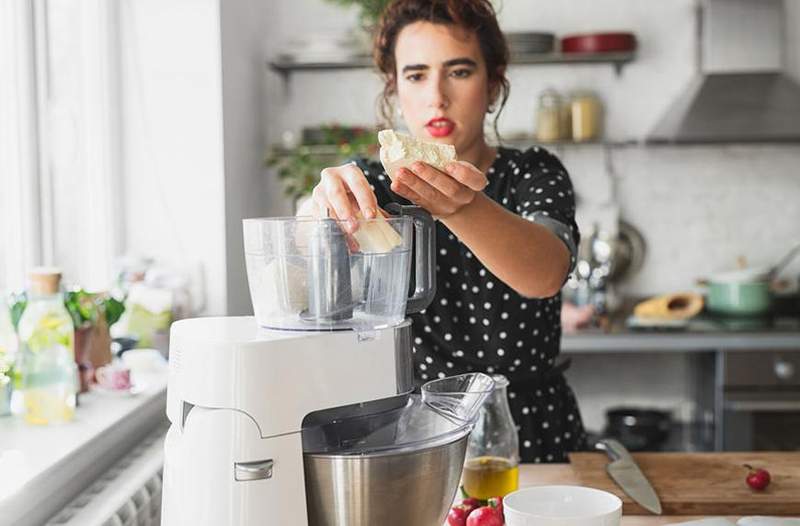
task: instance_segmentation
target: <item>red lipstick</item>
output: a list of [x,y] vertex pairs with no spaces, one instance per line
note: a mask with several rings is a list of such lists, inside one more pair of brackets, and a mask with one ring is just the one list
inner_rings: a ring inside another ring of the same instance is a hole
[[442,117],[438,117],[430,120],[425,126],[425,128],[431,136],[436,138],[447,137],[452,133],[455,127],[455,123],[449,119]]

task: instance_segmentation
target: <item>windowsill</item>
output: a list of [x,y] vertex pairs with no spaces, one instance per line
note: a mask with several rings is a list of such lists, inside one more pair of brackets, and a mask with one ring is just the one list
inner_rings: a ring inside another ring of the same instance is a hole
[[93,391],[80,396],[80,403],[73,422],[56,426],[29,426],[19,417],[0,417],[0,517],[14,525],[40,524],[58,511],[157,426],[165,421],[167,374],[166,367],[163,372],[143,374],[138,378],[147,385],[144,391],[134,396]]

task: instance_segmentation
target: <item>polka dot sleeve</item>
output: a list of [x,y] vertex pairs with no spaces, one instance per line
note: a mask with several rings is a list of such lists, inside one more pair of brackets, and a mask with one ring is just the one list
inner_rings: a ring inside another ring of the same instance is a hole
[[517,211],[523,218],[546,227],[565,243],[570,253],[570,273],[574,269],[580,237],[575,218],[575,204],[574,193],[570,179],[564,167],[556,157],[540,147],[534,147],[524,152],[512,172],[515,178],[513,189],[516,195]]

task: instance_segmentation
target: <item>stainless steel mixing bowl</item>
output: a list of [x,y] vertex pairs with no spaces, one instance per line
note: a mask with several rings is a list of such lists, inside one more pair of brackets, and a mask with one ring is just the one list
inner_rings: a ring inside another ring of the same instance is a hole
[[413,451],[376,453],[363,455],[305,454],[304,459],[309,526],[442,526],[453,502],[462,471],[469,432],[451,442]]

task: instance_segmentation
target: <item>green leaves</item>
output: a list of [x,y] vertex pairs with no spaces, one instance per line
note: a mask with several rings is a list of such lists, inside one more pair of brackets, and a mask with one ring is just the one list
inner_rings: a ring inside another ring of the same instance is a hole
[[343,164],[352,157],[366,157],[373,156],[378,152],[377,133],[362,127],[351,127],[334,124],[320,127],[322,141],[318,144],[302,144],[293,149],[273,148],[266,160],[266,165],[276,170],[279,179],[283,185],[285,195],[294,200],[309,194],[319,180],[320,173],[324,168]]
[[376,26],[382,13],[392,0],[326,0],[330,3],[339,5],[344,7],[348,7],[355,5],[360,7],[360,16],[362,23],[368,26]]
[[98,316],[98,307],[92,295],[81,289],[69,290],[65,295],[65,305],[72,318],[74,327],[77,328],[87,325],[94,325]]
[[116,323],[121,317],[125,310],[125,304],[113,297],[109,297],[103,300],[106,321],[109,327]]
[[[92,325],[96,323],[99,316],[104,315],[109,327],[118,321],[125,310],[124,302],[114,297],[103,294],[93,294],[79,288],[67,291],[64,295],[64,304],[72,319],[75,328],[80,328],[87,324]],[[28,303],[26,292],[11,295],[10,304],[11,321],[15,331],[18,330],[19,321]]]
[[27,305],[27,296],[25,292],[12,294],[10,301],[10,311],[11,321],[15,331],[18,330],[19,321]]

